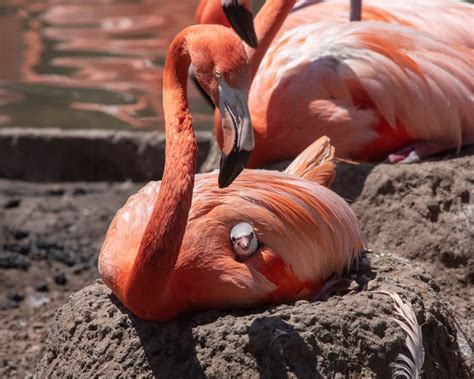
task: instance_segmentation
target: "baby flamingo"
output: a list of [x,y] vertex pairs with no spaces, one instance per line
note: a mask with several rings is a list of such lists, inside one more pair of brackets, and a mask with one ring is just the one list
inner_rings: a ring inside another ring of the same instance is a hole
[[[191,26],[179,33],[170,46],[164,70],[164,103],[166,126],[166,162],[162,182],[151,182],[130,198],[111,223],[99,256],[99,271],[104,282],[128,309],[141,318],[147,320],[166,321],[185,311],[201,309],[220,309],[286,302],[310,297],[319,290],[327,279],[348,267],[364,244],[357,218],[343,199],[322,185],[330,182],[334,174],[332,160],[334,151],[327,138],[320,139],[308,148],[285,173],[245,169],[237,179],[253,147],[253,142],[247,102],[249,75],[246,53],[238,37],[227,28],[215,25]],[[224,140],[223,158],[219,175],[212,173],[195,176],[196,160],[196,145],[186,95],[187,73],[191,62],[197,78],[221,111]],[[231,239],[231,230],[242,221],[250,224],[259,244],[244,257],[236,255]]]

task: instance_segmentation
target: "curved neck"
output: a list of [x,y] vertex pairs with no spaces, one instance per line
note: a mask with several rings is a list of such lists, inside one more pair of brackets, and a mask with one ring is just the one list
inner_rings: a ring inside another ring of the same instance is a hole
[[169,287],[172,273],[178,257],[185,231],[192,198],[196,162],[197,146],[192,126],[186,94],[187,75],[190,64],[190,57],[186,47],[186,35],[182,34],[175,38],[168,51],[163,76],[163,101],[165,116],[166,143],[164,172],[159,193],[143,237],[131,271],[129,275],[125,297],[127,305],[131,306],[134,310],[140,312],[140,308],[149,310],[152,304],[164,304],[159,299],[166,301],[169,295]]
[[258,13],[254,21],[255,29],[258,41],[258,47],[254,49],[247,47],[247,52],[251,69],[251,79],[253,79],[266,52],[277,33],[296,2],[296,0],[267,0]]

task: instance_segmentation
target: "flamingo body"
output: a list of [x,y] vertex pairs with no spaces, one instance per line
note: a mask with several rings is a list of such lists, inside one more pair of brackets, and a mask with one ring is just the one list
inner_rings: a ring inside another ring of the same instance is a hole
[[[339,273],[353,261],[364,244],[358,221],[348,205],[337,195],[325,187],[314,182],[283,173],[260,170],[245,170],[229,188],[217,189],[217,174],[213,173],[197,175],[186,230],[171,281],[171,295],[169,302],[160,304],[167,318],[183,311],[194,309],[239,307],[270,303],[280,303],[310,297],[333,273]],[[120,292],[121,283],[125,280],[134,262],[160,188],[160,182],[150,182],[136,194],[132,196],[114,218],[107,234],[100,256],[99,268],[104,282],[116,292]],[[244,262],[238,262],[229,239],[229,229],[243,220],[251,222],[262,245],[256,253]]]
[[[256,167],[279,160],[293,158],[311,142],[322,135],[330,137],[339,157],[361,160],[383,159],[390,153],[415,141],[426,141],[460,148],[464,138],[474,135],[473,78],[473,51],[459,46],[449,45],[421,32],[398,25],[375,22],[346,23],[340,22],[317,22],[291,29],[272,45],[266,54],[252,83],[249,100],[253,123],[256,133],[256,147],[249,167]],[[270,145],[279,149],[269,149]]]

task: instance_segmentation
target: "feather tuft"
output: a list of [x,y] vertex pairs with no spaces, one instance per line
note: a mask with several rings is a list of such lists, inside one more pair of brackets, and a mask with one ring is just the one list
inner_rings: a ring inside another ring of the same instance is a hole
[[400,353],[397,357],[396,362],[392,364],[394,369],[393,378],[399,378],[416,379],[421,378],[422,368],[424,363],[425,353],[423,345],[422,331],[420,325],[417,320],[416,316],[411,304],[403,301],[397,293],[384,291],[377,291],[377,293],[381,293],[390,296],[395,302],[394,306],[396,315],[401,319],[393,318],[394,321],[404,330],[407,335],[405,342],[405,344],[410,354],[410,356]]

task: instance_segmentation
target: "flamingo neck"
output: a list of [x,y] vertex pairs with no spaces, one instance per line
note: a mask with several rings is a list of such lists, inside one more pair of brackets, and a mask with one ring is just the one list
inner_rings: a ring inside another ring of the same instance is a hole
[[231,27],[222,9],[221,0],[201,0],[196,10],[195,17],[197,24],[219,24],[227,27]]
[[[173,270],[177,260],[185,231],[192,198],[196,163],[197,146],[186,96],[186,87],[190,58],[186,46],[185,34],[175,38],[169,49],[163,75],[163,101],[165,117],[166,144],[164,173],[159,192],[131,271],[129,275],[125,303],[144,319],[173,316],[162,314],[166,303],[170,301],[170,286]],[[155,304],[162,308],[155,311],[149,309]]]
[[258,47],[254,49],[247,47],[247,52],[251,69],[251,79],[253,79],[264,56],[274,38],[280,29],[283,23],[296,2],[296,0],[277,0],[271,1],[267,0],[262,7],[255,18],[254,23],[256,33],[258,41]]

